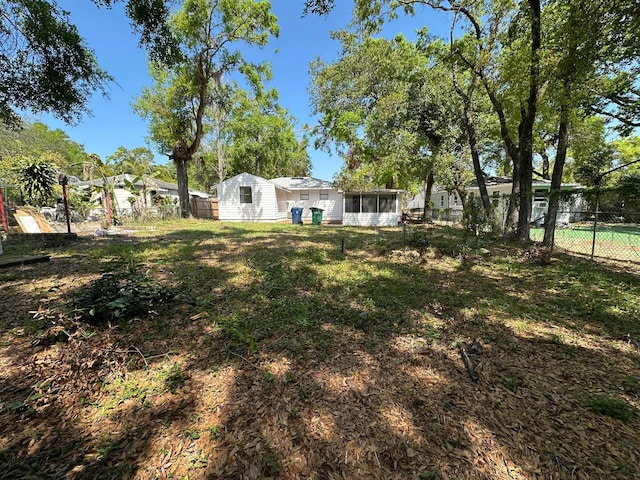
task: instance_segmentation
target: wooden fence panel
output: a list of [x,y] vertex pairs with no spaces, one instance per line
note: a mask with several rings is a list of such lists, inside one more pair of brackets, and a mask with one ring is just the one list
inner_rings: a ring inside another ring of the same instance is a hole
[[192,213],[195,218],[204,219],[219,219],[218,203],[218,199],[211,198],[207,199],[199,198],[193,198],[191,204]]

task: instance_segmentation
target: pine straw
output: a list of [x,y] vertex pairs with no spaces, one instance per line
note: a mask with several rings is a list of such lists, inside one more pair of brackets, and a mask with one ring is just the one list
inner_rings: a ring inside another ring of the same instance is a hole
[[[210,320],[182,305],[166,315],[174,330],[163,340],[149,335],[164,325],[162,318],[126,333],[113,329],[96,332],[92,337],[34,349],[30,344],[32,337],[5,331],[0,340],[0,402],[0,479],[39,478],[80,478],[301,479],[604,479],[640,478],[639,415],[626,422],[594,413],[587,405],[588,396],[601,394],[622,399],[640,409],[638,391],[620,389],[620,379],[638,375],[639,353],[634,342],[569,331],[565,327],[533,322],[526,331],[519,331],[497,316],[450,315],[437,303],[430,312],[416,312],[426,322],[437,320],[439,334],[436,339],[403,333],[377,334],[330,322],[321,326],[332,341],[318,347],[303,331],[294,333],[302,351],[283,348],[287,335],[263,339],[257,352],[225,350],[229,339],[213,328]],[[478,383],[470,381],[457,349],[460,339],[469,342],[478,335],[483,337],[483,351],[472,359],[480,364]],[[122,381],[136,386],[138,395],[118,398],[104,386]],[[185,381],[173,392],[163,386],[167,379],[161,375],[177,365]],[[3,323],[16,322],[7,307],[13,300],[0,293]],[[22,287],[37,281],[32,269],[24,266],[18,274]],[[8,406],[30,398],[22,409]],[[149,388],[145,396],[139,395],[141,387]]]

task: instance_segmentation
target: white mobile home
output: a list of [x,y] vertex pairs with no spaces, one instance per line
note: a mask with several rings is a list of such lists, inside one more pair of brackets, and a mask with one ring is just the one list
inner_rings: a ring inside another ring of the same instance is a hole
[[[485,177],[487,191],[498,218],[504,223],[506,219],[512,188],[512,177]],[[548,209],[548,199],[551,188],[551,181],[543,179],[535,179],[532,183],[532,208],[530,222],[540,225],[544,223],[544,218]],[[560,205],[556,222],[560,224],[568,224],[580,213],[582,201],[580,193],[561,198]],[[475,180],[468,189],[470,199],[479,198],[479,188]],[[568,192],[581,188],[579,184],[563,183],[560,191]]]
[[[431,217],[440,219],[443,215],[447,218],[461,219],[463,208],[462,202],[457,192],[447,192],[443,187],[434,186],[430,197],[431,203]],[[512,177],[486,176],[485,180],[486,188],[497,217],[503,222],[505,221],[512,188]],[[532,194],[533,192],[531,222],[541,223],[548,208],[548,197],[551,185],[549,180],[535,179],[532,184]],[[569,223],[570,217],[574,217],[581,206],[580,194],[561,200],[560,210],[557,219],[558,223]],[[424,205],[424,190],[422,190],[407,202],[407,209],[422,209]],[[480,195],[477,183],[475,179],[467,189],[468,195],[468,201],[478,201]],[[561,188],[564,191],[574,190],[581,187],[577,184],[563,184]]]

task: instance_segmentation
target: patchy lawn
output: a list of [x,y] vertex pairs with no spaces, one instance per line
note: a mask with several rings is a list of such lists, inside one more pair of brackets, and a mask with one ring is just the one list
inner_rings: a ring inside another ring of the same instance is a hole
[[[256,225],[187,221],[123,235],[84,239],[77,244],[50,250],[51,262],[0,271],[0,479],[41,478],[80,479],[265,479],[640,479],[640,285],[637,265],[605,265],[558,255],[547,265],[509,245],[465,240],[457,229],[410,227],[404,236],[400,229],[361,229],[326,226]],[[6,253],[22,253],[27,249],[5,242]]]

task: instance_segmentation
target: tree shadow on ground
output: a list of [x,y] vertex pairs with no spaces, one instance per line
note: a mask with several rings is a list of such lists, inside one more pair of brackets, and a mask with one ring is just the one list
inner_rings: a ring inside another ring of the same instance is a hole
[[[464,269],[459,268],[462,261],[425,259],[410,263],[372,253],[371,245],[360,239],[345,257],[328,254],[324,245],[335,237],[293,235],[287,232],[276,239],[263,237],[199,238],[170,243],[189,268],[177,274],[185,290],[196,299],[195,305],[176,305],[154,321],[141,321],[125,331],[127,345],[136,345],[142,351],[175,351],[186,378],[173,403],[163,404],[163,396],[150,397],[151,406],[123,404],[110,426],[95,425],[98,436],[90,436],[86,410],[75,408],[61,414],[60,432],[30,455],[28,430],[40,431],[38,422],[5,410],[0,420],[3,432],[19,424],[17,433],[0,447],[2,464],[8,458],[18,473],[37,473],[45,461],[53,474],[65,472],[80,478],[157,478],[189,474],[191,478],[464,478],[631,478],[638,476],[636,438],[638,415],[625,422],[595,414],[586,400],[596,393],[618,396],[624,379],[636,375],[640,362],[637,353],[616,340],[622,333],[637,333],[616,307],[616,292],[607,289],[588,307],[581,295],[594,284],[619,283],[633,296],[633,278],[603,269],[600,280],[562,259],[547,272],[538,266],[497,258],[471,258]],[[473,358],[481,365],[477,384],[470,379],[458,353],[460,344],[481,337],[484,350]],[[7,378],[3,385],[21,386],[20,394],[41,377],[24,380],[16,374]],[[559,288],[541,288],[545,281],[558,276],[565,279]],[[166,431],[166,416],[178,414],[174,431]],[[175,443],[189,444],[190,452],[176,452]],[[89,455],[97,448],[104,449],[99,460]],[[12,397],[6,388],[0,396],[5,403]],[[626,398],[637,402],[637,393],[625,392]],[[144,241],[141,249],[153,249],[153,241]],[[110,428],[123,430],[107,439]]]

